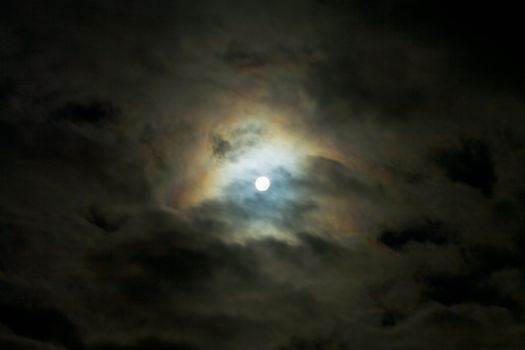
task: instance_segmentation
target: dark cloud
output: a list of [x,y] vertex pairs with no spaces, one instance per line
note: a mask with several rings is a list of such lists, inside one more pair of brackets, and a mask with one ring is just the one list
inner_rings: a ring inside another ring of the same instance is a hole
[[231,162],[237,162],[242,155],[253,150],[256,146],[261,145],[266,132],[263,127],[254,123],[247,123],[231,130],[229,130],[223,135],[219,133],[214,133],[211,137],[211,147],[214,155],[221,159],[225,159]]
[[216,156],[221,157],[225,157],[227,153],[231,151],[232,147],[229,141],[225,140],[219,136],[218,135],[213,138],[212,142],[212,146],[213,152]]
[[15,89],[13,81],[11,79],[7,79],[1,82],[0,85],[0,100],[4,103],[9,97],[15,93]]
[[491,196],[497,179],[494,168],[494,163],[489,148],[483,141],[475,139],[468,139],[462,141],[460,148],[455,150],[443,150],[436,155],[435,162],[444,170],[446,175],[450,180],[463,183],[475,188],[481,190],[484,195]]
[[32,341],[21,338],[13,337],[4,337],[0,336],[0,344],[3,348],[15,350],[52,350],[63,349],[52,345]]
[[[408,82],[407,71],[415,64],[413,54],[404,47],[378,46],[370,48],[349,48],[347,52],[336,53],[334,58],[321,63],[316,66],[315,84],[312,93],[320,99],[320,103],[325,104],[337,103],[338,100],[343,100],[351,106],[354,114],[361,115],[377,109],[391,117],[405,117],[408,113],[425,102],[425,87],[418,86],[418,82]],[[341,116],[342,121],[349,116]]]
[[64,314],[57,310],[52,308],[24,305],[5,305],[0,305],[0,323],[6,326],[14,333],[20,336],[44,342],[48,342],[69,348],[78,349],[82,349],[82,343],[80,339],[76,328]]
[[144,350],[148,349],[155,350],[194,350],[198,349],[192,346],[180,343],[165,341],[161,341],[157,339],[144,339],[136,344],[130,345],[104,344],[96,345],[90,348],[94,350]]
[[[10,1],[0,15],[0,243],[0,349],[212,349],[216,350],[257,349],[521,349],[525,343],[525,289],[524,188],[523,61],[519,48],[518,11],[502,5],[404,1],[233,1],[226,4],[209,1],[71,2]],[[267,192],[255,191],[253,181],[262,171],[273,183]],[[270,169],[258,169],[266,162],[273,164]]]
[[104,213],[102,209],[95,206],[92,206],[86,215],[86,220],[90,223],[104,231],[106,233],[112,233],[118,230],[126,221],[126,217],[119,217],[115,216],[111,217],[108,214]]
[[318,192],[330,195],[336,197],[345,197],[351,195],[357,195],[369,199],[380,198],[384,194],[384,190],[380,184],[374,184],[367,182],[363,175],[357,172],[353,172],[344,165],[334,160],[321,157],[311,157],[308,162],[307,171],[311,174],[306,180],[305,186],[314,192]]
[[455,275],[437,274],[424,277],[423,282],[424,286],[423,291],[423,296],[436,301],[444,305],[473,303],[485,306],[497,306],[506,308],[512,313],[516,315],[520,315],[519,306],[517,302],[511,299],[499,295],[497,290],[492,286],[484,284],[481,276],[474,274],[463,274]]
[[52,112],[50,118],[59,122],[85,123],[92,123],[94,124],[111,121],[118,114],[114,107],[111,104],[97,101],[86,104],[70,103]]
[[496,83],[500,88],[510,89],[515,92],[523,93],[523,85],[517,78],[524,67],[519,63],[524,55],[519,48],[519,35],[517,9],[514,5],[495,7],[488,4],[479,4],[475,6],[468,2],[440,1],[431,1],[424,4],[412,0],[396,1],[384,0],[372,4],[365,1],[355,1],[355,9],[362,12],[368,20],[381,26],[401,31],[423,42],[429,42],[454,51],[454,63],[462,74],[477,82],[481,82],[489,86]]
[[300,349],[309,350],[318,350],[341,349],[346,349],[347,347],[340,343],[338,343],[336,339],[332,339],[329,337],[321,337],[317,339],[311,339],[293,338],[288,345],[283,346],[278,348],[280,350],[296,350]]
[[258,52],[251,49],[245,44],[238,42],[231,42],[228,47],[228,48],[224,54],[223,58],[227,64],[232,66],[232,68],[237,69],[245,70],[250,69],[255,69],[263,67],[269,63],[269,60],[263,52]]
[[455,233],[443,227],[441,223],[429,220],[425,223],[417,226],[416,225],[402,229],[398,231],[386,230],[379,236],[379,241],[389,247],[396,250],[400,250],[406,245],[411,242],[417,242],[421,243],[428,242],[438,245],[444,245],[452,243],[457,238]]

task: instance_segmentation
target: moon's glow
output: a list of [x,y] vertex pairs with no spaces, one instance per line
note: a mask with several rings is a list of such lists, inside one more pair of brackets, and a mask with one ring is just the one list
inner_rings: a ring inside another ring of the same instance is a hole
[[269,189],[271,183],[269,178],[265,176],[259,176],[255,181],[255,186],[257,190],[261,192],[266,191]]

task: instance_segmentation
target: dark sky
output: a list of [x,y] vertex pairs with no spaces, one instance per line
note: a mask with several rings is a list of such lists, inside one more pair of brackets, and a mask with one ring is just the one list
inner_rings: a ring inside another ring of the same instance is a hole
[[[523,52],[522,12],[498,2],[486,5],[456,1],[379,0],[229,1],[3,1],[0,16],[0,348],[42,350],[174,350],[525,349],[525,60]],[[268,192],[256,192],[253,180],[263,174],[273,181]]]

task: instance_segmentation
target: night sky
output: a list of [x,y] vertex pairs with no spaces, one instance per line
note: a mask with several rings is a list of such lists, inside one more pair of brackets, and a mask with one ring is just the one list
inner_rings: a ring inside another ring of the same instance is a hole
[[[402,350],[525,349],[525,56],[523,52],[522,12],[501,2],[489,4],[431,0],[175,1],[3,1],[0,11],[0,350]],[[268,191],[258,191],[253,184],[260,175],[272,181]]]

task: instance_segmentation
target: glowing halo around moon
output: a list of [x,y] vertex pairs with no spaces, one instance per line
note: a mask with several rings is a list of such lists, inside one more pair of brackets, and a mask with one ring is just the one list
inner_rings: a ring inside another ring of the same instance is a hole
[[268,190],[271,184],[271,182],[269,178],[265,176],[259,176],[255,181],[255,187],[259,192],[263,192]]
[[[281,115],[277,113],[247,112],[243,110],[241,116],[225,121],[204,126],[203,133],[211,135],[211,139],[202,139],[188,160],[190,166],[185,168],[192,169],[172,184],[172,190],[175,196],[172,203],[179,208],[187,208],[198,206],[203,202],[225,198],[231,199],[231,189],[246,183],[251,191],[245,192],[236,192],[236,199],[251,195],[253,191],[266,193],[274,185],[283,182],[277,179],[283,176],[292,178],[303,176],[311,158],[320,157],[334,159],[344,164],[346,162],[330,147],[326,147],[322,141],[304,135],[295,128],[291,129],[288,123],[289,115]],[[263,190],[258,189],[255,180],[265,175],[268,180],[269,186]],[[224,154],[215,152],[213,146],[217,140],[224,140]],[[272,198],[295,194],[290,191],[282,191],[279,185],[279,191],[272,194]],[[267,174],[274,174],[271,179]],[[248,118],[246,114],[253,115]]]

